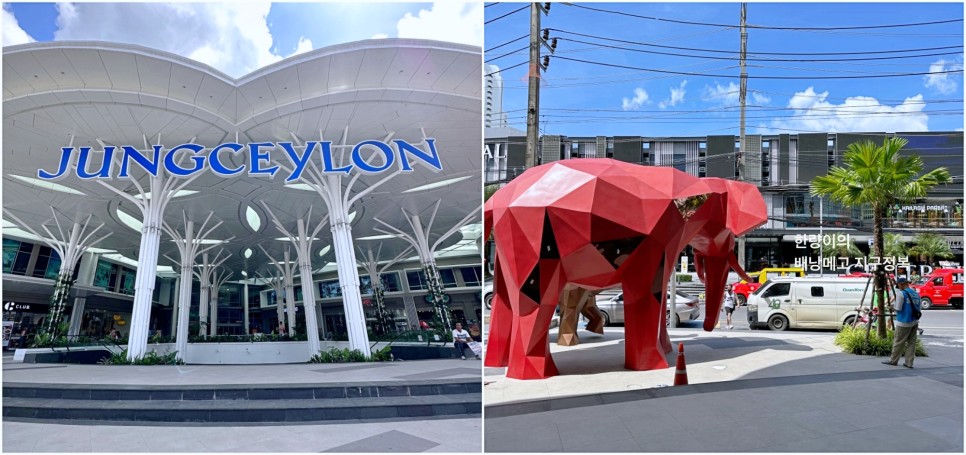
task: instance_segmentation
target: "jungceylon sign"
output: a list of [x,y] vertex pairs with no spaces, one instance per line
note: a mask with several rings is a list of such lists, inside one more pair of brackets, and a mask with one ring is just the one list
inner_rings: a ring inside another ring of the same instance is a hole
[[[81,179],[98,179],[129,178],[131,168],[139,168],[156,177],[162,171],[174,176],[186,177],[207,170],[222,177],[232,177],[244,174],[251,176],[273,178],[282,167],[273,164],[273,154],[283,154],[291,164],[291,171],[284,181],[289,182],[298,180],[307,166],[313,159],[319,161],[322,174],[346,175],[355,171],[367,174],[377,174],[396,166],[403,172],[412,172],[412,160],[420,161],[436,170],[442,170],[434,139],[426,138],[427,152],[404,140],[393,140],[391,144],[376,140],[362,141],[351,147],[349,162],[340,165],[334,164],[333,149],[345,147],[328,141],[309,141],[298,147],[289,142],[263,142],[243,144],[235,143],[224,143],[211,148],[208,154],[205,146],[189,143],[170,148],[166,154],[164,145],[153,145],[151,150],[143,152],[131,146],[105,146],[100,154],[92,153],[91,147],[63,147],[56,173],[38,169],[38,178],[46,180],[57,180],[71,175],[70,163],[76,160],[75,175]],[[245,156],[244,165],[228,164],[224,158],[233,155]],[[116,161],[120,163],[115,176],[114,169]]]

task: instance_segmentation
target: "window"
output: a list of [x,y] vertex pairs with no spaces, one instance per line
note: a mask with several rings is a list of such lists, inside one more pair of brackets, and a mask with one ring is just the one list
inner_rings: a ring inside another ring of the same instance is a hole
[[812,286],[811,289],[811,296],[814,297],[824,297],[824,288],[820,286]]
[[3,239],[3,272],[22,275],[25,275],[33,246],[33,244],[18,241],[10,239]]
[[385,292],[399,292],[402,290],[400,285],[399,276],[397,272],[388,272],[380,275],[380,279],[383,285]]
[[408,286],[411,291],[422,290],[428,289],[428,284],[425,275],[422,270],[408,270],[406,271]]
[[118,274],[118,265],[103,260],[99,260],[96,267],[93,285],[110,291],[114,291],[117,282]]
[[932,280],[933,285],[942,286],[944,283],[943,277],[938,277]]
[[482,271],[480,267],[461,267],[460,272],[463,280],[466,286],[479,286],[481,282],[482,276]]
[[761,297],[765,298],[781,296],[785,296],[789,295],[790,291],[790,283],[776,283],[771,286],[763,293]]
[[320,294],[323,299],[327,298],[331,298],[342,297],[341,288],[340,284],[338,280],[330,280],[326,281],[319,282]]
[[56,279],[59,273],[59,269],[61,264],[61,260],[57,252],[46,246],[41,246],[39,251],[38,258],[31,276],[52,279]]
[[439,276],[444,288],[450,288],[458,286],[454,270],[450,268],[445,269],[438,269]]
[[118,267],[120,270],[120,286],[117,292],[129,295],[134,295],[135,292],[134,288],[136,276],[136,272],[126,268],[122,267]]

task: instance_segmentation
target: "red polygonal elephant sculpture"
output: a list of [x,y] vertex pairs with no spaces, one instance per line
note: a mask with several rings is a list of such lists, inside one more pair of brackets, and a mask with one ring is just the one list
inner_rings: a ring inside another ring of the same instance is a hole
[[766,206],[755,185],[716,178],[698,178],[672,168],[643,166],[609,159],[571,159],[531,168],[492,195],[484,207],[484,238],[494,234],[496,252],[494,290],[485,367],[508,367],[506,376],[519,379],[542,379],[559,373],[549,352],[548,330],[561,294],[567,286],[595,290],[622,284],[625,319],[625,367],[631,370],[666,369],[665,353],[672,350],[665,325],[666,287],[678,257],[687,244],[693,247],[697,273],[706,285],[705,331],[711,331],[716,324],[728,271],[733,269],[746,278],[734,255],[735,238],[766,222]]

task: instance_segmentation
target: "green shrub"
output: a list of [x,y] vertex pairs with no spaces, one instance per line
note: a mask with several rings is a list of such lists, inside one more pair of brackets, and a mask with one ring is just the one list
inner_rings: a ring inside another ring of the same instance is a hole
[[386,361],[391,359],[389,352],[389,346],[375,353],[368,360],[365,355],[359,350],[351,350],[347,348],[341,349],[333,347],[326,351],[321,351],[310,359],[309,363],[337,363]]
[[[873,329],[867,342],[864,327],[854,327],[846,326],[841,332],[837,334],[834,343],[842,347],[844,352],[861,355],[886,356],[891,355],[894,338],[894,331],[888,331],[885,339],[879,338]],[[921,340],[917,338],[916,345],[916,357],[929,357],[923,346]]]
[[108,357],[103,358],[97,363],[108,365],[184,365],[183,361],[176,358],[177,351],[163,355],[159,355],[153,351],[140,358],[136,359],[132,362],[127,359],[128,350],[123,350],[119,353],[113,353]]
[[372,361],[392,361],[393,359],[391,352],[391,346],[387,346],[377,351],[372,353]]
[[676,274],[676,278],[677,282],[681,283],[682,282],[691,282],[693,277],[689,274]]

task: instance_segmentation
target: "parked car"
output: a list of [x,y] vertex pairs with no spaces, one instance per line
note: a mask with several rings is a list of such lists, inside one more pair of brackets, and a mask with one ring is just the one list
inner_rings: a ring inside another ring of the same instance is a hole
[[921,295],[921,305],[922,309],[926,309],[936,306],[951,306],[958,309],[963,309],[963,294],[964,290],[963,281],[964,270],[961,268],[954,269],[950,268],[941,268],[933,271],[933,273],[926,278],[924,284],[920,285],[913,285],[914,289]]
[[737,305],[746,305],[749,296],[763,284],[769,280],[778,277],[801,277],[805,275],[804,270],[800,268],[765,268],[760,271],[747,274],[757,281],[749,283],[743,280],[733,284],[733,288]]
[[[604,317],[605,325],[620,323],[624,323],[623,298],[623,293],[619,291],[604,291],[596,296],[596,303]],[[677,290],[676,307],[679,321],[692,320],[700,318],[701,314],[698,298]],[[670,291],[667,295],[668,301],[668,307],[670,304]],[[668,324],[670,324],[670,318],[668,318]]]
[[482,287],[482,291],[484,307],[488,310],[491,309],[494,291],[493,284],[493,280],[485,280]]

